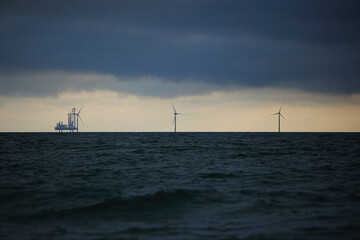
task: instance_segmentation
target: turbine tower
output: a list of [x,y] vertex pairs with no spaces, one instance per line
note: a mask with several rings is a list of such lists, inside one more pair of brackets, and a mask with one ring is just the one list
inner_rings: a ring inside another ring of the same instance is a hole
[[280,111],[271,115],[278,115],[278,131],[280,134],[280,117],[284,118],[285,120],[285,117],[281,114],[282,104],[279,110]]
[[172,105],[174,112],[174,118],[172,123],[174,124],[174,132],[176,132],[176,119],[177,115],[181,114],[179,113],[177,113],[175,107],[173,105],[172,103]]

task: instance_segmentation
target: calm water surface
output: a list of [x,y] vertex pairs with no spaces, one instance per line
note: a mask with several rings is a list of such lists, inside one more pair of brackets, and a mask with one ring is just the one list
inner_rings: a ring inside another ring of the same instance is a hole
[[0,135],[0,239],[359,239],[360,233],[360,134],[356,133],[175,133],[80,133],[76,134],[42,133],[5,133]]

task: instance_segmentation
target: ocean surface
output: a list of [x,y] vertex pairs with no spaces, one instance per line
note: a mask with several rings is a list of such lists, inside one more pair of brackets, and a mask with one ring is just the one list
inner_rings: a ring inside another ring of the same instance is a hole
[[360,133],[154,133],[1,133],[0,141],[0,239],[229,239],[360,239]]

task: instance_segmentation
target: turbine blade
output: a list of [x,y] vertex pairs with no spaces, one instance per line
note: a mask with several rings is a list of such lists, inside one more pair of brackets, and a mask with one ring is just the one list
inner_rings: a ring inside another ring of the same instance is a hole
[[173,104],[174,103],[171,103],[174,111],[175,114],[176,112],[176,110]]
[[77,114],[79,115],[83,107],[83,104]]
[[78,116],[79,118],[83,126],[84,126],[84,124],[79,114]]
[[282,107],[285,101],[284,98],[281,103],[281,105],[279,111],[280,113],[282,108]]
[[172,126],[173,125],[176,117],[174,117],[172,122]]
[[280,116],[285,119],[287,119],[281,114],[280,112]]
[[270,114],[270,116],[277,115],[280,113],[273,113],[275,114]]

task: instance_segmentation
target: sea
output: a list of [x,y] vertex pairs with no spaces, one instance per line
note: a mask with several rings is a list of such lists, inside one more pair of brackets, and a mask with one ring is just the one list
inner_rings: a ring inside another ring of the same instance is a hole
[[0,133],[0,239],[197,239],[360,239],[360,133],[153,133]]

